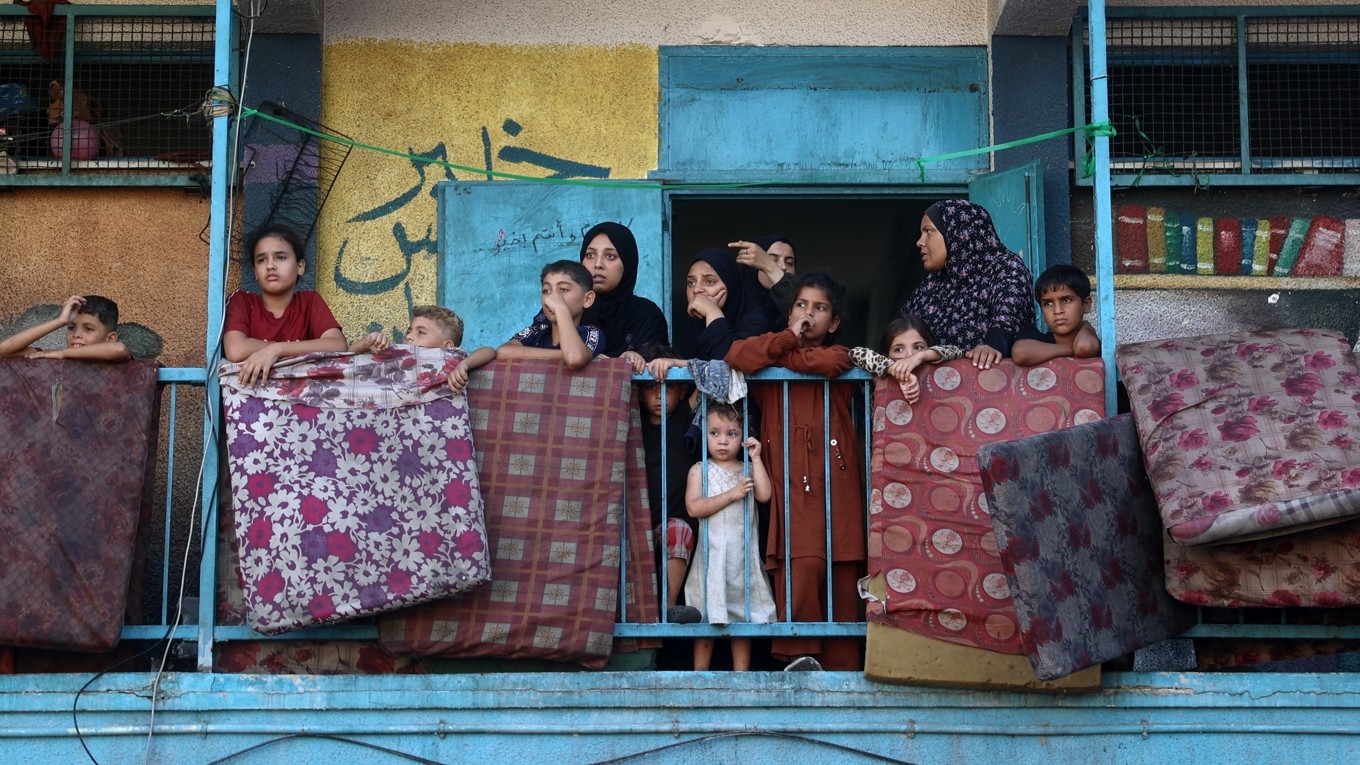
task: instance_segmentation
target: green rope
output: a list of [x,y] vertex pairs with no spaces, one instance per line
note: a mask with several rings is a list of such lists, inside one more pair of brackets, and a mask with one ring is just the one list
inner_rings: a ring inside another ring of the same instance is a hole
[[[711,190],[737,189],[767,186],[782,186],[833,179],[845,173],[832,173],[789,179],[741,183],[706,184],[664,183],[660,181],[630,180],[555,179],[489,170],[421,156],[369,144],[317,131],[250,108],[241,108],[243,117],[258,117],[321,139],[353,148],[363,149],[416,162],[421,162],[467,173],[528,182],[588,187]],[[917,159],[921,183],[926,181],[926,164],[1008,149],[1080,132],[1088,139],[1115,136],[1115,130],[1107,121],[1051,132],[986,147]],[[1088,152],[1086,177],[1090,176],[1093,159]]]
[[[926,163],[936,163],[981,154],[1004,150],[1080,132],[1089,140],[1098,137],[1113,137],[1117,133],[1109,122],[1100,122],[1041,134],[981,148],[922,158],[916,160],[922,182],[926,181]],[[1090,168],[1093,158],[1088,154],[1087,161],[1088,167],[1085,178],[1093,172]]]

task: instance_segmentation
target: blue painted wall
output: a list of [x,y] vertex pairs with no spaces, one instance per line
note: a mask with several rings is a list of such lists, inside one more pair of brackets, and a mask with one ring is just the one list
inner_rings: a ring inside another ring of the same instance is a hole
[[[992,69],[994,142],[1001,143],[1071,127],[1070,72],[1066,38],[996,36],[992,42]],[[1064,137],[997,152],[996,168],[1005,169],[1036,160],[1043,165],[1047,264],[1071,263],[1070,189],[1068,164],[1072,154],[1070,138]]]
[[[699,46],[662,48],[659,74],[661,87],[658,174],[668,179],[749,181],[756,180],[826,184],[921,182],[915,160],[986,146],[987,128],[986,51],[980,48],[766,47]],[[986,169],[984,155],[931,162],[926,171],[931,182],[959,182],[967,171]]]
[[[680,763],[912,763],[919,765],[1028,762],[1120,765],[1296,763],[1353,764],[1360,754],[1353,676],[1345,674],[1110,674],[1102,692],[1067,696],[922,688],[873,683],[854,673],[598,672],[363,677],[166,675],[160,684],[154,735],[148,745],[150,675],[118,673],[99,678],[80,698],[78,724],[92,756],[100,763],[232,763],[238,765],[285,763],[547,763],[573,765],[613,762]],[[72,734],[72,692],[86,676],[0,677],[0,760],[47,764],[88,761]]]

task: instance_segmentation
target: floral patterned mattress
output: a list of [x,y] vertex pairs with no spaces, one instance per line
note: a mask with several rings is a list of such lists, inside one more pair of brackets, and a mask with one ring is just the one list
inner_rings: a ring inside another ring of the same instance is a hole
[[158,428],[157,363],[151,362],[108,363],[58,360],[0,359],[0,488],[0,645],[96,652],[110,651],[119,641],[134,570],[139,527],[149,518]]
[[1099,360],[1058,359],[1044,365],[1020,369],[1007,360],[989,370],[977,370],[965,359],[927,367],[921,378],[922,398],[914,407],[907,404],[896,381],[880,380],[875,387],[871,476],[869,574],[883,572],[888,588],[884,601],[869,604],[869,619],[937,639],[1010,654],[1023,653],[1021,634],[982,486],[976,455],[982,446],[1097,420],[1104,411],[1104,368]]
[[1238,333],[1141,343],[1118,348],[1118,364],[1127,386],[1144,453],[1164,525],[1175,542],[1185,545],[1214,544],[1275,536],[1344,520],[1360,514],[1360,370],[1343,334],[1334,331],[1305,329]]
[[625,649],[612,638],[615,620],[657,622],[659,611],[639,414],[628,364],[600,358],[578,373],[567,373],[559,363],[537,360],[497,361],[475,372],[468,388],[495,575],[493,584],[463,599],[440,601],[383,616],[379,622],[381,644],[393,653],[456,658],[534,658],[602,666],[615,650]]
[[1020,628],[1022,646],[1040,680],[1050,680],[1108,661],[1181,633],[1195,623],[1196,611],[1167,594],[1163,573],[1163,531],[1145,471],[1132,415],[1124,415],[1022,439],[983,446],[979,452],[981,475]]
[[1165,577],[1168,591],[1179,600],[1196,605],[1223,607],[1360,607],[1360,519],[1281,536],[1241,543],[1217,545],[1181,546],[1166,538]]
[[225,363],[220,371],[236,543],[248,625],[264,634],[332,623],[472,591],[491,579],[491,570],[466,396],[451,394],[445,377],[463,358],[461,351],[401,345],[373,355],[311,354],[278,363],[266,384],[247,389],[239,382],[236,364]]

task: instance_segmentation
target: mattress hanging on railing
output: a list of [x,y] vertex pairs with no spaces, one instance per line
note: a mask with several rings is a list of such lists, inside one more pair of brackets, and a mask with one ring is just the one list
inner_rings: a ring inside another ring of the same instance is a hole
[[58,360],[0,359],[0,540],[0,645],[93,652],[110,651],[119,641],[138,549],[137,534],[150,514],[158,423],[157,362],[113,363]]
[[249,388],[239,383],[236,364],[223,364],[220,373],[236,538],[249,627],[266,634],[336,622],[472,591],[490,579],[491,571],[466,397],[450,392],[446,376],[463,358],[462,351],[398,346],[377,354],[311,354],[278,363],[266,383]]
[[[379,633],[384,647],[396,653],[461,658],[534,658],[602,666],[616,649],[613,625],[623,615],[630,622],[655,622],[659,613],[639,415],[629,365],[618,360],[598,360],[579,372],[567,373],[557,361],[497,361],[474,374],[469,387],[496,577],[493,584],[464,599],[442,601],[382,616]],[[621,572],[628,580],[621,592]]]

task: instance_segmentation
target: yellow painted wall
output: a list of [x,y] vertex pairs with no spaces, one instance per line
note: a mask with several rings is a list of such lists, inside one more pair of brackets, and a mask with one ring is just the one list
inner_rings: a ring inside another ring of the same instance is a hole
[[448,161],[476,171],[424,165],[424,182],[411,160],[357,148],[351,152],[321,214],[318,245],[318,287],[351,338],[376,325],[404,330],[408,319],[408,296],[414,304],[434,302],[436,287],[436,205],[429,191],[449,174],[460,180],[486,180],[485,129],[494,170],[543,178],[551,171],[528,162],[508,162],[496,157],[503,147],[517,147],[559,159],[607,167],[611,178],[641,178],[657,164],[658,51],[652,46],[520,45],[443,44],[348,39],[323,46],[322,123],[361,142],[393,150],[429,155],[441,146]]

